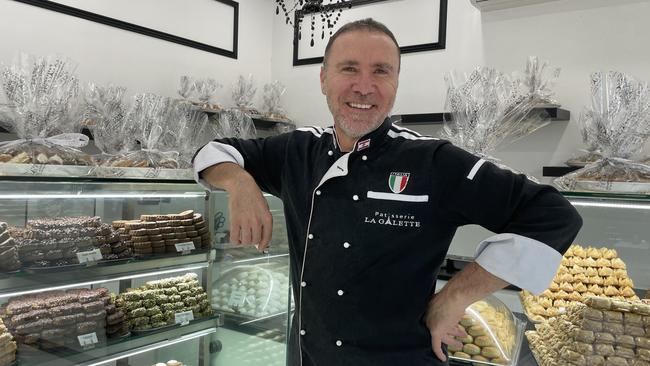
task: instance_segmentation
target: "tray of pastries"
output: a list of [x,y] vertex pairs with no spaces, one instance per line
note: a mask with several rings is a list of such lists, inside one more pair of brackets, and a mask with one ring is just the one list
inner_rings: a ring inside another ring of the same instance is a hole
[[464,338],[458,338],[464,345],[459,348],[449,345],[448,350],[451,360],[472,362],[473,364],[508,365],[516,365],[519,354],[525,323],[516,318],[508,308],[503,303],[493,296],[489,296],[483,300],[473,303],[466,311],[459,324],[468,335]]
[[639,300],[634,290],[634,282],[628,277],[626,264],[619,258],[616,250],[607,248],[584,247],[573,244],[563,256],[561,264],[549,288],[537,297],[525,290],[520,292],[520,297],[525,313],[531,322],[538,323],[550,318],[557,316],[564,312],[568,306],[580,303],[590,296],[600,296],[622,300]]
[[614,366],[647,365],[650,361],[650,337],[648,325],[650,325],[650,305],[639,301],[620,300],[603,297],[589,297],[583,303],[570,306],[564,314],[534,326],[535,330],[527,331],[526,335],[532,352],[540,366],[578,365],[610,365]]

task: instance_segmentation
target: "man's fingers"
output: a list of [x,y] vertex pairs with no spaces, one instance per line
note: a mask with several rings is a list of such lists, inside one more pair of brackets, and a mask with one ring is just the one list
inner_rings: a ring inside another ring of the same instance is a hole
[[251,232],[251,243],[259,248],[260,246],[262,235],[262,229],[261,225],[257,222],[252,223]]
[[436,335],[432,335],[432,348],[434,353],[440,360],[444,362],[446,361],[446,357],[442,349],[442,344],[441,339],[440,337]]
[[249,245],[251,244],[252,236],[252,228],[249,226],[242,226],[241,230],[240,239],[240,244],[245,245]]
[[273,222],[272,216],[269,212],[264,219],[263,222],[262,231],[262,235],[259,247],[258,249],[261,251],[267,248],[272,236]]
[[442,341],[443,343],[456,348],[462,348],[464,344],[453,336],[449,334],[442,337]]
[[467,334],[464,329],[462,329],[459,327],[453,327],[449,333],[450,335],[461,338],[466,338],[467,336]]
[[231,223],[230,230],[230,243],[233,244],[237,245],[241,244],[241,226],[233,220]]

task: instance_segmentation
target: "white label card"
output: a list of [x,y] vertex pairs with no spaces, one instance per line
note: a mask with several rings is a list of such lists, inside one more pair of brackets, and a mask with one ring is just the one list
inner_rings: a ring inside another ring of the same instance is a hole
[[228,304],[230,307],[237,308],[243,306],[246,299],[247,294],[245,291],[233,290],[230,295],[229,299]]
[[98,343],[98,340],[97,335],[95,332],[91,333],[80,335],[77,336],[80,346],[85,347],[94,345]]
[[77,253],[77,257],[79,261],[79,263],[87,263],[96,262],[103,259],[102,253],[99,249],[95,249],[90,251],[80,252]]
[[182,242],[184,243],[179,243],[175,244],[175,245],[177,252],[180,252],[184,254],[188,254],[193,250],[195,249],[194,243],[192,242]]
[[185,312],[175,313],[175,323],[178,324],[185,325],[189,324],[190,321],[194,320],[193,313],[192,311],[187,311]]

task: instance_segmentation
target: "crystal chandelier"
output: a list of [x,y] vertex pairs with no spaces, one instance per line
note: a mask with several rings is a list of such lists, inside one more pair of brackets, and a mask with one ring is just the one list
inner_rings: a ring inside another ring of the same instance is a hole
[[[311,37],[310,46],[314,47],[314,36],[317,27],[315,18],[319,16],[321,20],[320,25],[321,35],[321,39],[325,39],[325,29],[327,28],[331,37],[333,29],[340,17],[343,7],[351,8],[351,4],[352,0],[276,0],[276,15],[279,14],[281,9],[284,14],[286,23],[298,28],[298,38],[300,41],[302,28],[301,21],[306,16],[311,16]],[[295,25],[290,15],[291,13],[295,14]]]

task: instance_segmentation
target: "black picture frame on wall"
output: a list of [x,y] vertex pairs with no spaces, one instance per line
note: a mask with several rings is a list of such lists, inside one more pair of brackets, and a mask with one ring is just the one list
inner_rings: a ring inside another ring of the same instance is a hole
[[[402,54],[434,50],[446,49],[447,10],[448,0],[439,0],[440,6],[438,24],[438,37],[437,42],[424,43],[399,47]],[[299,58],[300,51],[299,48],[299,31],[300,19],[312,13],[299,10],[294,13],[293,59],[293,66],[316,64],[322,63],[324,57]],[[338,3],[326,5],[327,10],[334,10],[350,8],[357,6],[383,2],[390,0],[351,0],[344,3]]]
[[238,55],[238,28],[239,6],[238,2],[231,0],[213,0],[233,8],[233,46],[231,50],[226,49],[207,44],[161,31],[106,16],[47,0],[14,0],[14,1],[61,13],[124,30],[182,45],[189,47],[231,58],[237,59]]

